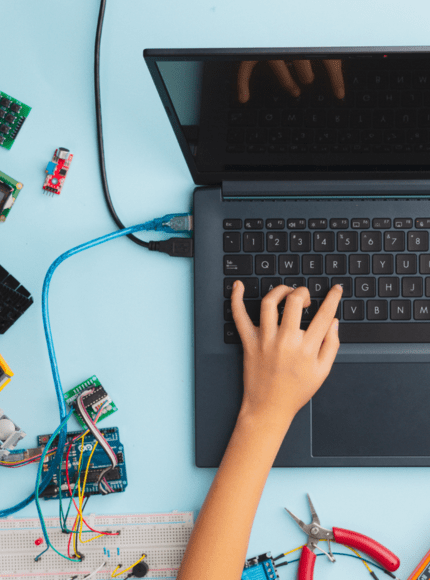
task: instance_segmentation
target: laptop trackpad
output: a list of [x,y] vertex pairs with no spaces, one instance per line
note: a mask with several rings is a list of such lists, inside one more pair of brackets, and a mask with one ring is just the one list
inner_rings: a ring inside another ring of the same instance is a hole
[[377,456],[430,456],[430,363],[414,363],[334,363],[330,374],[320,389],[313,398],[311,406],[312,418],[312,455],[324,457]]

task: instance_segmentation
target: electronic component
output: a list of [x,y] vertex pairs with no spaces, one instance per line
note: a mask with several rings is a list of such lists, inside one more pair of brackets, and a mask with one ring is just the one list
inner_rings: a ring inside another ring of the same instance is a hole
[[[193,528],[193,512],[176,512],[148,514],[135,513],[128,515],[86,514],[85,519],[92,528],[113,533],[120,531],[120,535],[104,536],[79,546],[85,557],[83,561],[70,562],[60,557],[51,551],[44,554],[36,563],[35,558],[46,546],[39,518],[31,518],[27,517],[0,519],[0,577],[27,580],[43,579],[50,580],[69,580],[74,577],[78,580],[83,580],[102,565],[107,563],[92,580],[107,580],[118,566],[125,569],[146,554],[144,561],[149,567],[150,572],[146,577],[159,580],[176,578],[188,542]],[[45,522],[52,543],[60,553],[67,553],[67,546],[70,535],[62,533],[58,517],[47,516]],[[72,529],[75,517],[70,515],[67,519],[67,529]],[[125,580],[131,571],[119,575],[119,580]],[[135,565],[137,571],[143,570],[139,563]]]
[[23,439],[27,435],[2,411],[4,410],[0,409],[0,459],[3,459],[9,455],[10,450],[14,449],[19,441]]
[[[7,175],[0,171],[0,222],[4,222],[6,219],[18,195],[23,187],[23,184],[13,179]],[[1,125],[0,127],[0,142],[1,140]]]
[[[120,442],[118,427],[99,429],[118,458],[118,465],[105,475],[111,488],[116,492],[123,492],[128,484],[124,456],[123,446]],[[87,496],[101,493],[98,486],[98,478],[105,469],[112,466],[107,455],[99,444],[92,457],[84,493]],[[82,439],[77,439],[73,444],[70,452],[68,466],[69,480],[71,485],[77,481],[79,469],[79,460],[81,451]],[[70,497],[66,475],[66,458],[69,445],[76,436],[82,433],[81,431],[67,433],[66,445],[61,472],[61,489],[62,497]],[[88,460],[96,440],[92,433],[85,435],[82,459],[83,465],[80,478],[82,482]],[[49,486],[40,494],[46,499],[59,499],[59,486],[58,473],[55,473]],[[43,473],[48,471],[55,456],[49,456],[44,462]],[[50,435],[40,435],[37,440],[38,446],[42,446],[48,442]],[[52,445],[54,449],[58,441],[58,435]]]
[[14,374],[2,356],[0,354],[0,391],[10,382],[11,378]]
[[29,307],[33,303],[33,299],[27,289],[23,286],[0,265],[0,334],[4,334]]
[[32,108],[2,92],[0,92],[0,117],[3,121],[0,125],[0,146],[10,150],[16,138]]
[[428,551],[418,565],[410,575],[407,580],[430,580],[430,551]]
[[132,568],[132,572],[134,577],[139,578],[146,576],[149,570],[149,566],[148,565],[145,561],[141,561]]
[[52,195],[55,194],[60,195],[68,171],[74,155],[70,153],[68,149],[61,147],[56,149],[52,159],[48,164],[46,170],[47,175],[44,182],[43,189]]
[[275,563],[269,551],[268,553],[246,560],[243,572],[242,573],[241,580],[271,580],[278,579],[279,577]]
[[[100,407],[106,403],[106,404],[97,422],[117,411],[117,407],[116,406],[103,387],[96,376],[92,376],[92,377],[64,393],[65,402],[70,406],[74,404],[78,396],[84,391],[93,388],[94,390],[92,394],[83,397],[83,402],[92,420],[94,420]],[[75,407],[74,414],[81,426],[86,427],[86,426],[80,415],[79,411]]]

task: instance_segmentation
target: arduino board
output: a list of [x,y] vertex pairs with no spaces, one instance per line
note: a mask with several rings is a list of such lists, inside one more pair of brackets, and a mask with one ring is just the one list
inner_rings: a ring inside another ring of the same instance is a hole
[[23,188],[23,184],[15,180],[4,173],[0,171],[0,222],[4,222],[6,219],[22,188]]
[[68,149],[61,147],[56,149],[52,159],[48,164],[46,170],[47,175],[44,182],[43,189],[52,195],[55,194],[60,195],[63,186],[73,158],[73,154],[70,153]]
[[[117,457],[118,465],[105,475],[111,488],[116,492],[123,492],[128,485],[124,455],[124,450],[119,438],[119,431],[117,427],[99,429]],[[90,455],[93,450],[96,440],[92,434],[87,434],[84,439],[78,439],[73,443],[69,456],[68,468],[69,480],[72,490],[79,474],[79,461],[83,444],[82,459],[82,467],[79,478],[82,484],[84,479],[86,468]],[[101,446],[97,445],[92,458],[83,495],[87,496],[101,493],[97,482],[102,471],[111,466],[110,460]],[[75,437],[83,433],[83,431],[68,432],[61,470],[61,497],[70,498],[66,474],[66,459],[69,446]],[[47,500],[60,498],[60,478],[56,472],[50,483],[40,495]],[[52,435],[41,435],[37,437],[38,446],[45,446]],[[43,473],[48,471],[54,459],[54,454],[44,461]],[[53,449],[58,443],[58,435],[52,445]]]
[[[105,405],[98,420],[98,422],[117,411],[117,407],[105,390],[96,376],[93,376],[88,379],[77,386],[67,391],[64,395],[65,401],[69,406],[73,406],[78,396],[84,391],[89,389],[93,389],[92,393],[84,397],[82,401],[88,413],[93,421],[94,421],[98,411],[102,405]],[[86,426],[75,406],[74,415],[83,428]]]
[[31,110],[31,107],[6,94],[7,93],[0,92],[0,146],[10,150],[16,138]]

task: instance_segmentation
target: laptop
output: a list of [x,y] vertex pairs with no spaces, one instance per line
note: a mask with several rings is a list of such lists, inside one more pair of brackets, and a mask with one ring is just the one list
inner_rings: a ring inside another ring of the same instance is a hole
[[[275,285],[308,286],[312,305],[303,311],[302,327],[305,331],[331,286],[340,282],[345,290],[337,313],[341,346],[328,378],[310,402],[297,413],[274,462],[274,467],[430,466],[430,47],[337,47],[329,48],[195,49],[144,50],[144,57],[196,186],[193,196],[194,236],[195,460],[198,467],[218,467],[233,431],[243,395],[243,348],[232,317],[230,299],[233,281],[239,279],[245,283],[245,306],[252,321],[258,326],[261,300]],[[278,306],[281,321],[283,305]]]

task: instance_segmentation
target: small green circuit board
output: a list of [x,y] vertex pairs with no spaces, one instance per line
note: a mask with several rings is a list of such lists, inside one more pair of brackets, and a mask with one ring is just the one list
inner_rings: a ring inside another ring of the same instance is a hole
[[[72,406],[80,394],[84,391],[90,389],[95,389],[92,393],[85,396],[82,401],[86,409],[92,420],[94,420],[100,407],[105,404],[104,409],[99,417],[98,422],[117,411],[117,407],[105,390],[96,376],[93,376],[65,393],[64,394],[65,402],[70,406]],[[73,414],[74,414],[80,424],[84,427],[87,427],[77,410],[75,409]]]
[[4,222],[6,219],[19,193],[23,187],[23,184],[13,179],[7,175],[0,171],[0,222]]
[[6,94],[7,93],[0,92],[0,146],[10,150],[16,138],[31,110],[31,107]]

